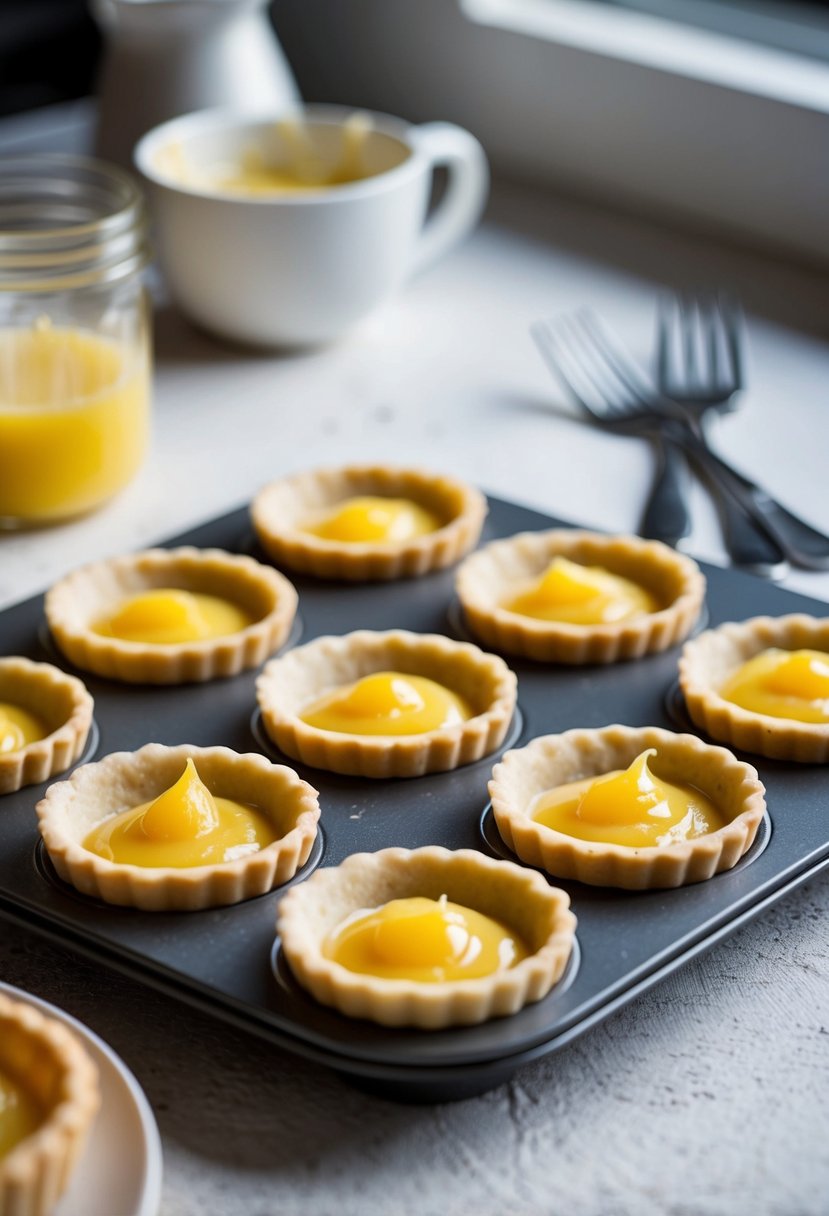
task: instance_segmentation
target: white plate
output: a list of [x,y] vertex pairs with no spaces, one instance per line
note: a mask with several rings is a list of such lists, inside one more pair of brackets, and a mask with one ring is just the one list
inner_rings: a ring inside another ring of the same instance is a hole
[[98,1068],[102,1102],[84,1153],[72,1174],[72,1183],[52,1216],[156,1216],[160,1205],[162,1166],[161,1144],[158,1129],[150,1106],[136,1079],[110,1047],[85,1026],[61,1010],[21,990],[0,982],[0,992],[31,1005],[69,1026],[82,1041]]

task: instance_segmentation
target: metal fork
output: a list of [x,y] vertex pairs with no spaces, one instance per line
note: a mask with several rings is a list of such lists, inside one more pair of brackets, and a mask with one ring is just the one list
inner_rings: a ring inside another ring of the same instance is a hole
[[[829,537],[797,516],[756,483],[724,460],[711,448],[704,425],[704,417],[710,410],[728,408],[743,385],[741,316],[738,308],[728,300],[714,296],[707,299],[678,301],[666,299],[660,302],[657,347],[657,380],[660,394],[672,402],[705,448],[712,463],[706,474],[731,484],[755,519],[779,542],[792,563],[803,568],[819,570],[829,568]],[[636,379],[641,378],[635,365],[628,370]]]
[[[736,305],[719,295],[697,299],[667,295],[659,300],[657,316],[656,358],[656,379],[659,392],[682,407],[691,422],[699,425],[701,438],[706,438],[702,429],[705,414],[714,409],[721,411],[734,408],[734,398],[744,385],[742,350],[741,315]],[[657,468],[640,525],[641,535],[676,544],[690,532],[691,522],[688,501],[688,463],[681,445],[663,439],[656,444]],[[723,520],[727,535],[734,531]]]
[[[712,469],[712,458],[678,406],[657,394],[592,313],[584,311],[574,315],[566,315],[552,322],[538,322],[532,328],[532,333],[546,362],[585,412],[601,425],[625,434],[644,436],[677,444],[690,453],[704,470]],[[728,529],[729,552],[736,563],[764,576],[776,576],[786,569],[785,555],[780,545],[755,523],[736,491],[723,483],[724,524]]]

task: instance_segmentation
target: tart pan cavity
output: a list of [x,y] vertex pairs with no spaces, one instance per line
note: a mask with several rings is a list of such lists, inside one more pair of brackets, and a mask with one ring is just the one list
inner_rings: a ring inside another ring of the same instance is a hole
[[741,623],[729,623],[705,632],[684,647],[679,664],[679,679],[688,712],[694,724],[713,738],[745,751],[773,759],[820,765],[829,762],[829,724],[799,722],[753,712],[726,700],[719,693],[719,689],[738,668],[762,651],[771,648],[786,650],[811,649],[826,652],[829,661],[829,620],[800,614],[778,617],[757,617]]
[[10,793],[29,785],[41,783],[69,768],[83,753],[92,723],[93,699],[82,682],[48,663],[37,663],[22,657],[0,658],[0,701],[8,701],[19,705],[35,714],[51,728],[49,735],[15,751],[0,754],[0,795]]
[[[293,585],[275,570],[244,556],[235,556],[218,549],[177,548],[154,549],[85,566],[69,574],[50,589],[45,598],[45,614],[55,642],[68,659],[78,667],[115,680],[134,683],[171,684],[205,681],[228,676],[259,665],[287,639],[296,613],[298,598]],[[165,587],[226,597],[247,609],[256,619],[249,627],[223,637],[169,645],[125,641],[96,634],[92,628],[95,621],[116,608],[125,597]]]
[[[468,626],[479,640],[500,651],[543,662],[571,664],[606,663],[637,658],[666,649],[688,636],[701,612],[705,594],[705,579],[696,563],[659,542],[566,529],[523,533],[489,544],[465,560],[457,573],[456,588]],[[504,601],[521,592],[530,582],[540,577],[556,555],[586,566],[597,565],[649,589],[662,606],[659,611],[630,620],[607,624],[583,625],[533,619],[502,607]]]
[[[509,862],[496,861],[472,850],[451,851],[435,845],[411,851],[400,848],[351,855],[340,866],[318,870],[308,881],[290,890],[280,902],[277,930],[285,957],[298,982],[319,1001],[350,1017],[366,1018],[387,1026],[413,1026],[425,1029],[474,1024],[514,1013],[527,1004],[542,999],[562,975],[573,948],[576,922],[566,893],[550,886],[541,876]],[[418,895],[438,900],[441,896],[500,920],[520,935],[530,949],[530,955],[511,968],[491,976],[429,984],[357,974],[323,956],[322,944],[328,933],[356,910],[375,908],[391,900]]]
[[[356,581],[388,580],[417,576],[454,564],[478,542],[487,510],[486,499],[476,488],[460,480],[415,469],[378,465],[358,465],[304,472],[268,485],[255,497],[251,509],[253,525],[262,548],[278,564],[322,578]],[[437,531],[401,542],[368,542],[348,543],[321,538],[302,530],[302,525],[309,517],[354,496],[405,497],[432,511],[443,523]]]
[[[257,680],[257,697],[266,731],[278,748],[293,758],[314,767],[345,774],[376,778],[409,777],[453,769],[477,760],[497,749],[504,739],[515,708],[517,679],[501,658],[487,654],[474,645],[452,641],[446,637],[402,631],[376,632],[361,630],[339,637],[322,637],[270,662]],[[298,714],[317,697],[369,674],[386,670],[424,676],[440,682],[465,698],[477,713],[467,721],[420,734],[405,736],[367,736],[322,730],[304,723]]]
[[0,1069],[30,1091],[44,1113],[44,1120],[35,1131],[17,1144],[0,1162],[0,1211],[6,1216],[47,1216],[67,1187],[71,1171],[82,1150],[100,1103],[97,1069],[70,1031],[58,1021],[47,1017],[31,1006],[0,993]]
[[[494,769],[489,787],[495,819],[504,843],[524,861],[562,879],[574,879],[592,885],[629,889],[673,888],[705,880],[734,866],[752,845],[765,811],[765,791],[754,768],[739,761],[726,749],[705,744],[695,736],[678,734],[656,727],[635,728],[617,725],[602,728],[576,730],[536,738],[525,748],[509,751]],[[671,845],[638,848],[579,840],[536,822],[529,813],[533,801],[541,793],[564,784],[626,768],[647,747],[659,750],[653,767],[660,777],[697,786],[731,819],[721,830]]]
[[[260,754],[240,754],[223,747],[203,748],[187,745],[172,747],[151,743],[135,752],[113,753],[97,763],[82,766],[66,781],[51,786],[36,807],[43,843],[60,877],[84,894],[115,904],[152,911],[195,910],[232,904],[266,893],[290,880],[308,859],[316,835],[320,809],[316,791],[287,766],[275,765]],[[256,853],[229,862],[188,868],[162,867],[155,868],[113,863],[83,848],[82,842],[93,828],[111,815],[155,799],[180,777],[188,758],[192,758],[201,778],[212,794],[258,805],[283,835]]]

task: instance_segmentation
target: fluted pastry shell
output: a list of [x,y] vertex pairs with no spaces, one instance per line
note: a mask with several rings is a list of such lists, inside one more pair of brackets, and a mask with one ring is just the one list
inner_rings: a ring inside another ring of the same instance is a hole
[[[240,754],[223,747],[200,748],[190,745],[171,747],[151,743],[134,752],[112,753],[99,762],[81,767],[66,781],[51,786],[36,807],[42,840],[59,876],[84,894],[112,903],[150,911],[193,910],[228,905],[266,893],[290,880],[308,859],[315,839],[320,810],[316,791],[287,766],[276,765],[260,754]],[[213,794],[256,805],[278,828],[282,836],[257,852],[232,861],[195,867],[145,867],[111,862],[82,847],[88,833],[108,817],[156,798],[180,777],[188,758],[193,759],[200,777]]]
[[[490,754],[503,742],[515,708],[517,679],[503,660],[470,644],[453,641],[440,635],[427,635],[398,630],[379,632],[364,630],[341,636],[324,636],[271,661],[257,680],[257,697],[266,731],[281,751],[303,763],[338,773],[375,778],[411,777],[457,768]],[[371,736],[323,730],[304,722],[298,715],[313,701],[336,687],[346,685],[371,673],[388,670],[432,678],[468,700],[476,715],[465,721],[420,734],[404,736]]]
[[724,699],[719,692],[723,684],[742,665],[765,649],[776,648],[785,650],[812,649],[826,652],[829,662],[829,621],[800,613],[777,618],[759,617],[740,623],[727,623],[701,634],[683,648],[679,663],[680,684],[688,712],[694,724],[713,738],[742,750],[774,759],[814,764],[829,762],[829,724],[809,723],[774,717],[750,711]]
[[[569,664],[601,664],[637,658],[669,648],[688,636],[700,614],[705,596],[705,579],[695,562],[660,542],[567,529],[523,533],[489,544],[466,559],[457,572],[456,589],[468,627],[480,641],[496,650],[539,661]],[[627,578],[649,590],[661,605],[660,610],[626,621],[605,624],[583,625],[533,619],[501,606],[542,574],[556,555],[586,566],[595,565]]]
[[[70,573],[51,588],[45,598],[45,613],[52,636],[63,654],[78,667],[112,679],[132,683],[172,684],[204,681],[234,675],[245,669],[257,667],[286,641],[296,613],[298,598],[293,585],[280,573],[246,556],[233,555],[217,549],[181,548],[175,549],[153,549],[87,565]],[[222,596],[248,609],[256,618],[251,625],[227,636],[168,645],[127,641],[94,633],[92,626],[127,597],[163,586]]]
[[[298,982],[319,1001],[350,1017],[365,1018],[389,1026],[412,1026],[427,1029],[476,1024],[494,1017],[506,1016],[546,996],[563,973],[573,948],[576,922],[566,893],[550,886],[541,876],[509,862],[496,861],[472,850],[451,851],[436,845],[411,851],[400,848],[351,855],[340,866],[318,870],[309,880],[288,892],[279,903],[277,930],[285,958]],[[499,920],[521,936],[531,953],[514,967],[490,976],[429,984],[357,974],[322,955],[323,939],[355,910],[375,908],[393,899],[422,896],[438,900],[441,895]]]
[[[630,889],[673,888],[704,880],[733,867],[751,846],[765,812],[764,788],[756,771],[723,748],[707,745],[696,737],[653,727],[637,728],[615,725],[599,729],[578,729],[534,739],[527,747],[508,752],[494,768],[489,788],[495,820],[504,843],[522,860],[558,878],[577,880],[590,885]],[[657,748],[656,772],[665,779],[693,785],[709,796],[729,820],[724,827],[693,839],[664,846],[633,847],[577,839],[534,821],[529,810],[539,794],[567,783],[624,769],[647,748]]]
[[[486,499],[477,489],[460,480],[415,469],[378,465],[354,465],[305,472],[270,483],[257,494],[251,508],[253,525],[261,547],[278,564],[323,578],[354,581],[388,580],[417,576],[454,564],[478,542],[487,510]],[[301,528],[308,518],[349,498],[366,495],[407,498],[434,512],[443,523],[436,531],[401,542],[344,542],[321,538]]]
[[0,1068],[30,1092],[46,1114],[41,1124],[0,1160],[0,1211],[5,1216],[47,1216],[67,1187],[71,1172],[86,1142],[87,1136],[100,1104],[97,1069],[70,1029],[24,1002],[14,1000],[0,992]]
[[34,713],[51,728],[48,735],[12,752],[0,753],[0,795],[16,791],[28,785],[41,783],[69,768],[82,754],[92,725],[93,699],[81,681],[46,663],[37,663],[23,657],[0,658],[0,701],[9,701]]

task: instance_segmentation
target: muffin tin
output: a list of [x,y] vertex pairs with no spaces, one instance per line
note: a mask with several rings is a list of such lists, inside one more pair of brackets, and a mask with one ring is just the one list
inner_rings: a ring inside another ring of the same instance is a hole
[[[556,1051],[695,955],[707,949],[829,863],[829,821],[825,815],[829,769],[746,758],[761,771],[770,813],[748,855],[731,871],[698,885],[671,891],[628,893],[567,884],[578,920],[577,946],[564,977],[547,998],[509,1018],[441,1032],[394,1030],[346,1018],[317,1004],[292,979],[273,934],[279,890],[233,907],[193,913],[147,913],[103,905],[62,884],[38,841],[33,808],[45,787],[31,787],[0,799],[0,913],[292,1051],[333,1068],[365,1087],[403,1101],[447,1101],[483,1091],[508,1079],[520,1065]],[[617,722],[691,729],[676,689],[676,650],[611,667],[562,668],[509,659],[518,676],[518,711],[504,749],[482,761],[449,773],[405,780],[377,781],[331,775],[285,761],[264,736],[255,703],[255,671],[214,683],[163,688],[119,685],[81,673],[96,701],[95,757],[152,742],[223,744],[242,752],[260,750],[294,767],[321,792],[321,839],[297,882],[319,864],[336,864],[350,853],[397,845],[412,848],[432,843],[508,856],[487,808],[486,780],[501,752],[541,734]],[[395,627],[465,637],[453,595],[453,571],[444,571],[396,584],[348,585],[293,578],[300,595],[299,622],[288,645],[324,634]],[[803,611],[823,616],[827,606],[736,572],[706,567],[710,622]],[[69,670],[43,628],[42,598],[36,597],[0,613],[0,652],[50,660]],[[242,509],[169,541],[259,555]],[[484,539],[561,525],[547,516],[492,499]]]

